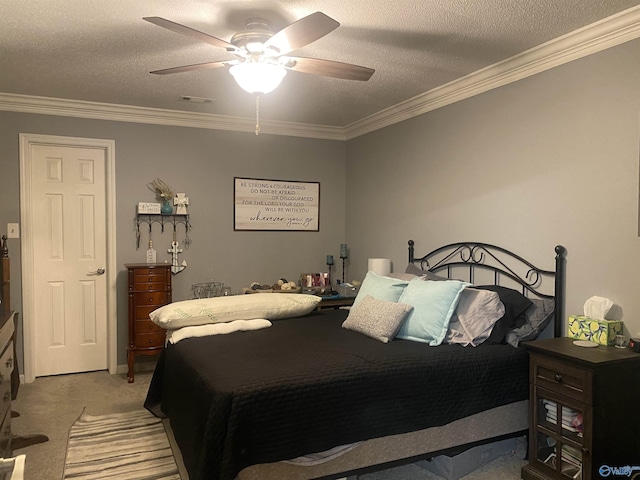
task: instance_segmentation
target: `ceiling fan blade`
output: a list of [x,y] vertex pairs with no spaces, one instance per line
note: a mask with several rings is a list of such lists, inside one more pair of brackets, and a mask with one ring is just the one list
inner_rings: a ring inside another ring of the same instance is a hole
[[340,23],[321,12],[315,12],[289,25],[273,35],[265,44],[265,47],[269,47],[277,51],[278,55],[282,55],[305,46],[319,39],[337,28]]
[[209,44],[218,47],[224,48],[230,51],[235,51],[238,49],[233,45],[226,41],[202,32],[160,17],[143,17],[144,20],[161,27]]
[[152,71],[149,73],[161,75],[195,71],[216,68],[225,66],[233,63],[233,61],[218,61],[216,62],[209,62],[176,67],[169,68]]
[[324,76],[342,79],[365,81],[369,80],[376,70],[366,67],[323,59],[302,57],[286,57],[291,61],[283,67],[299,72]]

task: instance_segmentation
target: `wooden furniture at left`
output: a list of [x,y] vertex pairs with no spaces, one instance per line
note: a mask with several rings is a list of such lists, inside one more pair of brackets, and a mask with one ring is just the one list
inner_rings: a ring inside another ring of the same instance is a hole
[[316,310],[319,311],[326,309],[336,309],[342,307],[352,306],[356,297],[340,297],[338,298],[330,298],[324,299],[317,305]]
[[134,383],[134,363],[136,355],[155,355],[161,352],[164,347],[165,331],[153,323],[149,318],[149,313],[154,310],[171,302],[172,293],[171,278],[171,264],[148,264],[125,264],[128,271],[128,295],[129,299],[128,322],[129,339],[128,344],[128,383]]
[[15,312],[3,311],[0,317],[0,456],[6,458],[11,456],[12,448],[11,413],[12,387],[11,376],[15,362],[13,342],[14,332],[14,318]]
[[15,332],[18,318],[18,314],[10,309],[10,260],[6,243],[7,237],[3,236],[0,242],[0,456],[7,458],[11,456],[13,450],[48,441],[48,437],[41,434],[22,436],[13,435],[11,428],[11,418],[19,416],[17,412],[11,411],[11,400],[16,398],[20,382],[18,368],[16,359]]

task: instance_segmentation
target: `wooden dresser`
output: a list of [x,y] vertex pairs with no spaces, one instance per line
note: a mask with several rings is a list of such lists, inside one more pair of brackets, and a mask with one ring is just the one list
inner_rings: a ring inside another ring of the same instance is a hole
[[0,427],[0,456],[4,458],[10,457],[12,452],[11,409],[12,389],[11,380],[14,364],[14,348],[13,344],[14,326],[14,312],[7,312],[0,308],[0,418],[1,422]]
[[637,413],[640,402],[640,355],[625,349],[603,346],[588,348],[576,346],[571,338],[564,337],[522,343],[530,352],[530,399],[529,464],[522,469],[522,480],[562,479],[589,480],[607,477],[622,478],[613,472],[629,466],[640,468],[640,418]]
[[165,330],[155,325],[149,318],[149,313],[159,307],[171,302],[172,293],[170,264],[148,264],[125,264],[128,271],[128,332],[128,382],[132,383],[134,379],[134,360],[137,355],[155,355],[163,349],[165,338]]

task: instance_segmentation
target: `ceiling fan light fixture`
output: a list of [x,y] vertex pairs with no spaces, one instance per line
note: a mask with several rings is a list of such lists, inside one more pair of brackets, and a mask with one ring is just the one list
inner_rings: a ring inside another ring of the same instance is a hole
[[287,72],[285,68],[281,66],[267,63],[246,62],[233,66],[228,70],[241,88],[249,93],[254,94],[259,93],[266,94],[276,89],[280,84]]

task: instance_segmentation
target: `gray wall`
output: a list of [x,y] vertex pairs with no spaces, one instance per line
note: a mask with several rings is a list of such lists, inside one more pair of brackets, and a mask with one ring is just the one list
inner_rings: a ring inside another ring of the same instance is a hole
[[[110,139],[115,140],[116,161],[118,298],[118,365],[126,364],[127,308],[125,263],[145,261],[147,234],[143,232],[140,250],[136,250],[134,225],[135,207],[138,201],[155,201],[154,195],[145,185],[158,176],[176,191],[185,191],[191,200],[188,209],[193,229],[190,234],[193,243],[181,256],[189,265],[184,271],[173,277],[174,301],[189,298],[191,284],[211,280],[224,282],[237,292],[254,281],[271,284],[283,276],[296,281],[302,271],[325,271],[326,254],[339,255],[339,245],[345,241],[345,143],[340,142],[246,133],[134,124],[17,113],[0,112],[0,170],[3,184],[0,205],[0,233],[6,233],[6,222],[19,222],[19,133],[27,133]],[[233,176],[320,182],[320,232],[250,232],[233,230]],[[8,240],[12,261],[12,307],[21,311],[20,243],[16,240]],[[173,238],[169,230],[162,237],[157,224],[152,234],[159,261],[170,260],[167,250]],[[184,230],[179,226],[177,240],[182,240]],[[19,336],[19,358],[22,350]]]
[[[78,119],[0,112],[0,166],[3,188],[0,206],[0,233],[8,222],[19,222],[19,132],[114,139],[116,143],[118,264],[144,261],[144,249],[136,251],[133,224],[135,203],[154,199],[144,185],[157,176],[189,195],[193,245],[184,255],[190,267],[175,277],[175,299],[187,298],[191,283],[213,279],[230,284],[235,291],[253,281],[266,282],[281,275],[296,277],[302,270],[323,270],[326,254],[338,256],[339,243],[347,241],[351,250],[346,280],[363,278],[368,257],[391,257],[397,272],[406,266],[406,240],[415,239],[419,254],[448,242],[471,240],[499,244],[531,260],[543,268],[552,268],[555,244],[567,246],[567,314],[581,313],[583,302],[594,294],[613,299],[629,333],[640,336],[640,240],[638,234],[638,126],[640,115],[640,41],[634,41],[344,143],[328,141]],[[321,232],[233,232],[233,176],[241,176],[321,182]],[[119,363],[124,363],[126,336],[126,289],[122,272],[119,278]],[[19,243],[10,240],[14,278],[13,305],[20,305]],[[153,238],[159,252],[172,240]]]
[[407,262],[406,240],[415,239],[418,255],[453,241],[481,241],[502,245],[546,268],[553,268],[554,246],[559,243],[568,248],[566,314],[581,314],[585,300],[594,295],[609,297],[620,307],[615,314],[623,319],[628,332],[640,336],[640,239],[638,235],[638,210],[640,82],[640,40],[628,43],[347,142],[347,237],[352,253],[351,273],[355,279],[364,275],[368,256],[392,258],[396,272],[404,269]]

